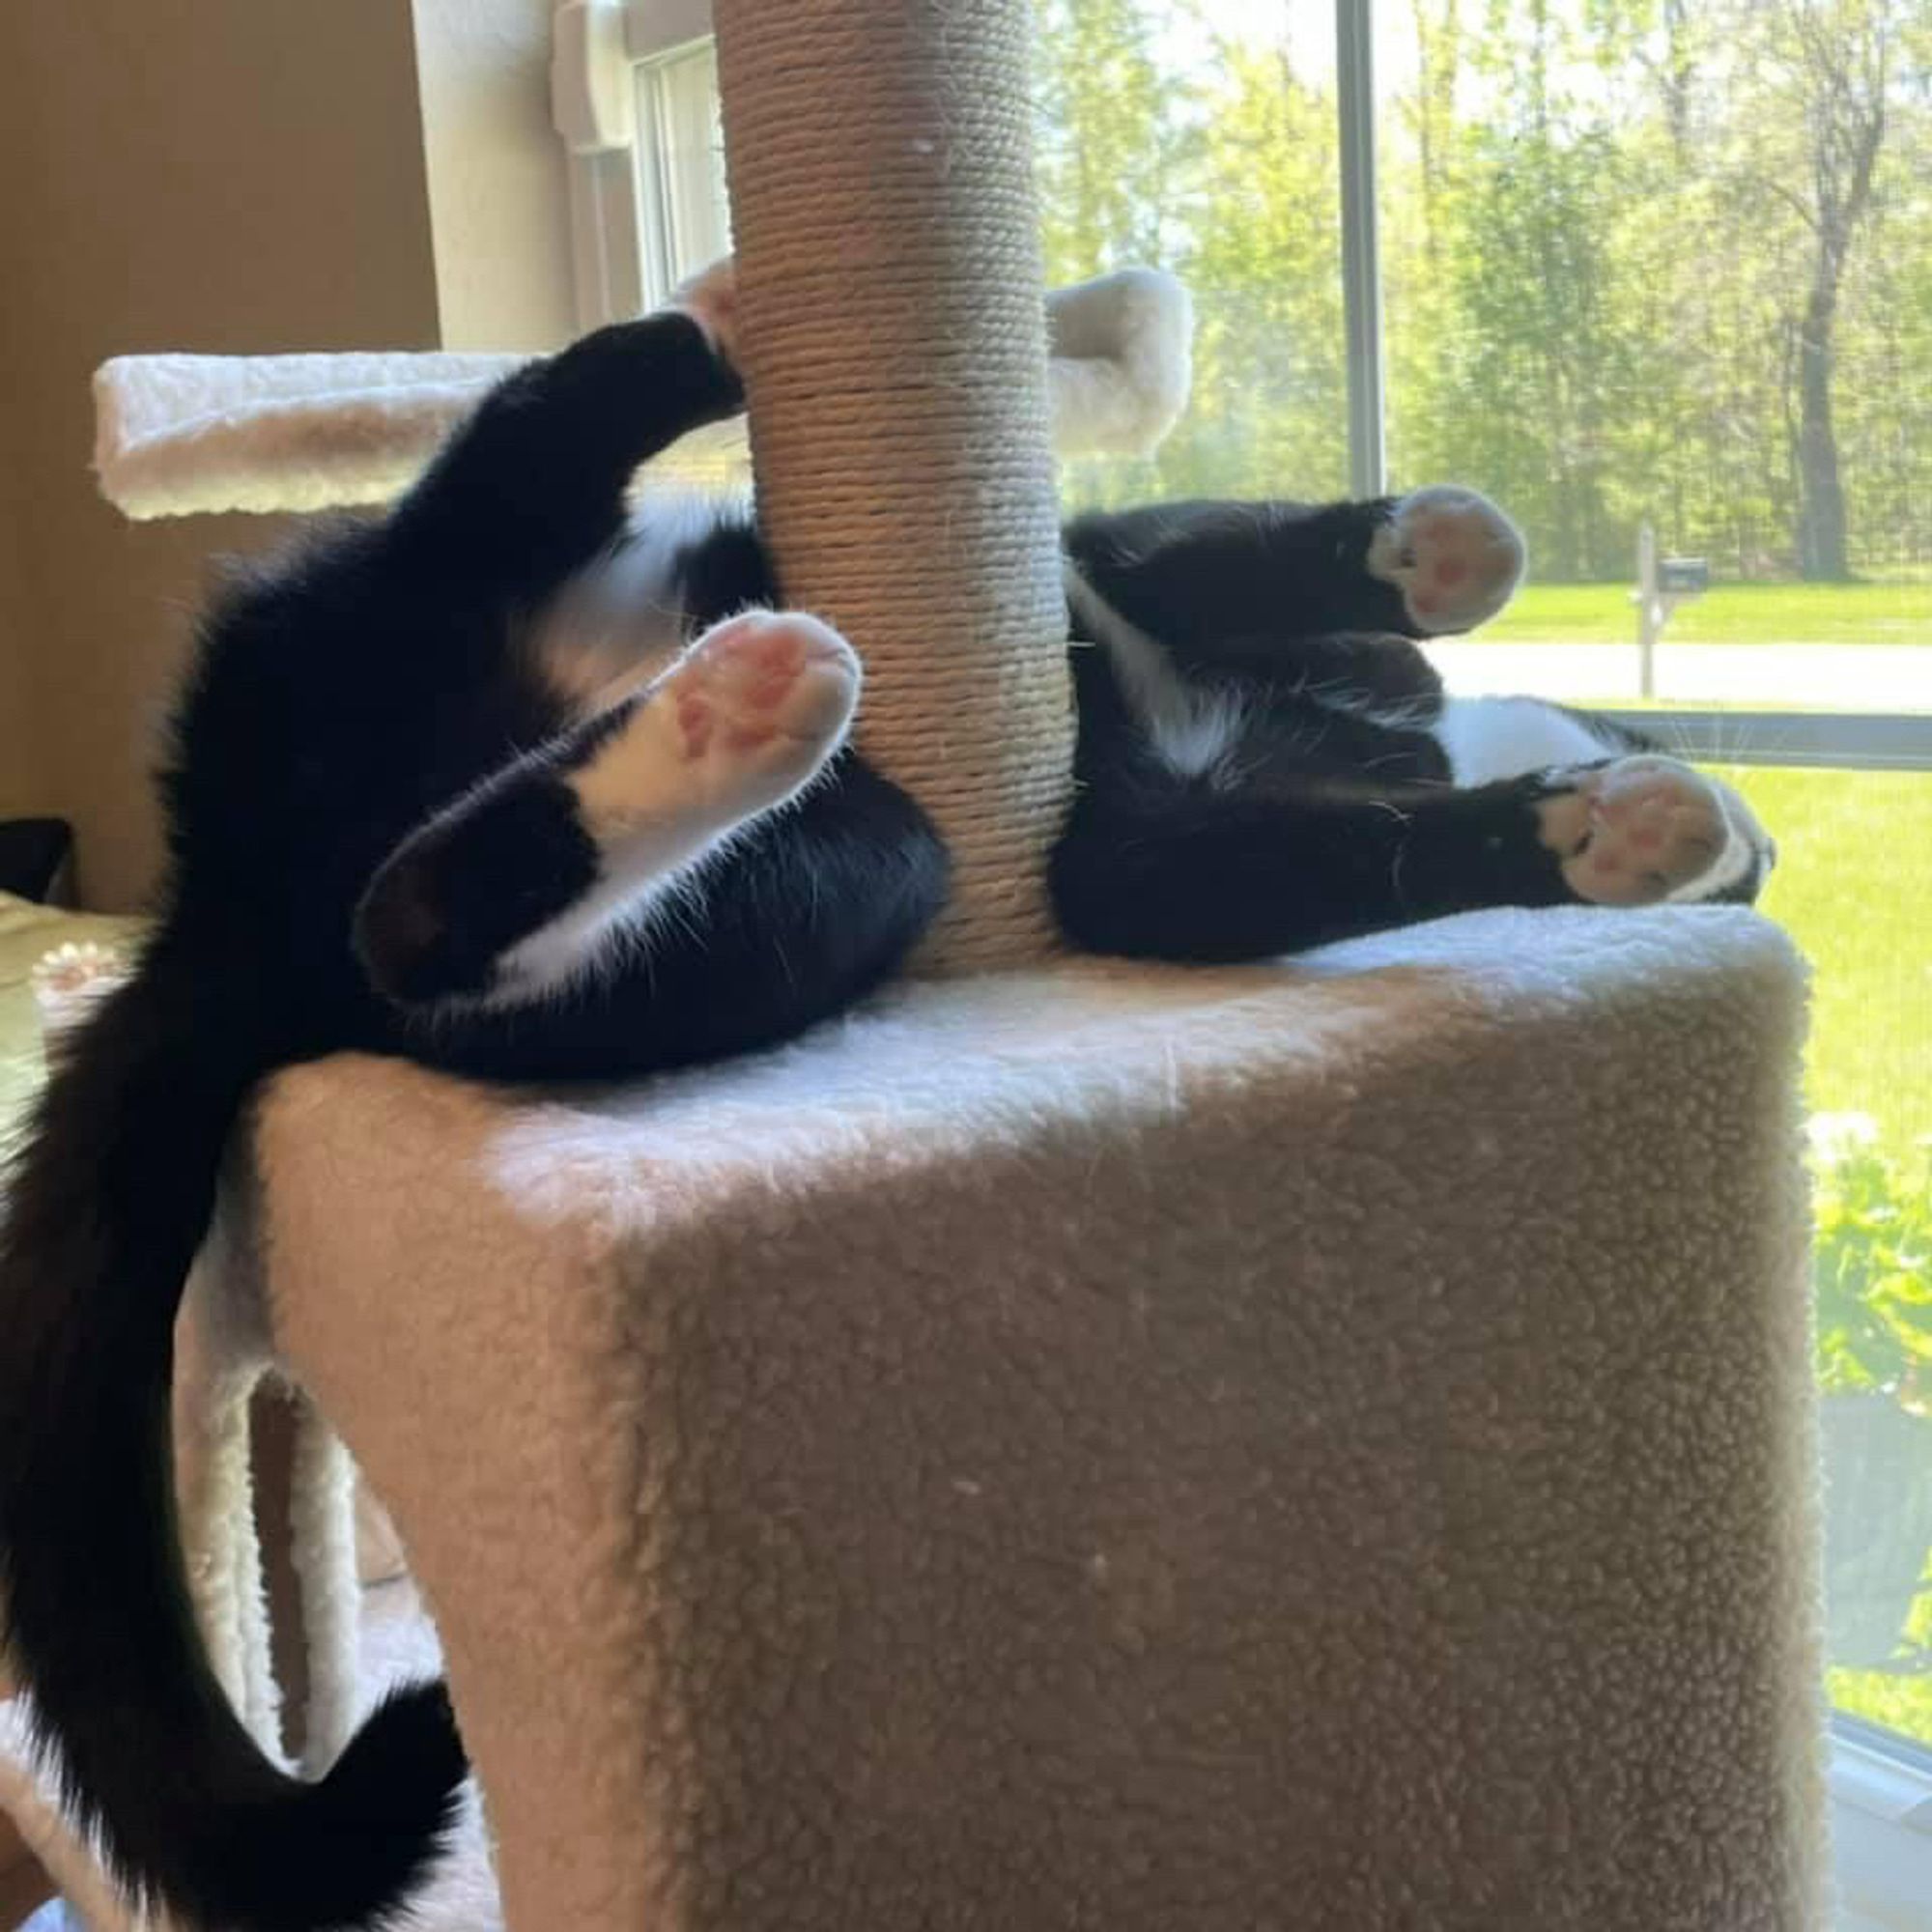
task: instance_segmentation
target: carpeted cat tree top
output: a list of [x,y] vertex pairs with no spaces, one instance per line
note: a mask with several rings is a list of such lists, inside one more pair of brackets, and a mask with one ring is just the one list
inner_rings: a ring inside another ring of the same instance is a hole
[[[758,492],[790,599],[838,622],[870,666],[864,741],[931,810],[958,858],[960,890],[914,984],[781,1052],[608,1096],[527,1098],[363,1059],[292,1070],[267,1091],[217,1284],[227,1375],[272,1350],[310,1391],[392,1509],[440,1626],[515,1932],[1808,1932],[1823,1925],[1811,1439],[1794,1081],[1804,988],[1790,947],[1754,914],[1725,909],[1479,915],[1240,973],[1159,973],[1051,960],[1038,861],[1066,796],[1068,725],[1027,122],[1025,0],[716,0]],[[316,1602],[340,1605],[340,1569],[316,1561]]]

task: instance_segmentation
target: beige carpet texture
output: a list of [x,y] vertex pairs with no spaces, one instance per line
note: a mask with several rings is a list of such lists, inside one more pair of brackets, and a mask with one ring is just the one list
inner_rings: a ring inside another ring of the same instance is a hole
[[280,1075],[260,1109],[255,1212],[274,1338],[392,1509],[440,1628],[515,1932],[1806,1932],[1823,1924],[1814,1468],[1795,1084],[1804,974],[1782,936],[1746,911],[1481,914],[1259,970],[1162,974],[1077,965],[910,988],[776,1055],[604,1095],[512,1099],[385,1062],[342,1060]]

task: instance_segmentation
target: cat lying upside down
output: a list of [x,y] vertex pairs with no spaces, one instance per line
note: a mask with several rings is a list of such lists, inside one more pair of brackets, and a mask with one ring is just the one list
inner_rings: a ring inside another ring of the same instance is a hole
[[[390,515],[340,527],[234,590],[207,621],[164,781],[172,854],[162,912],[135,978],[104,1003],[53,1071],[0,1230],[0,1617],[77,1806],[131,1886],[196,1923],[284,1931],[362,1924],[397,1906],[433,1855],[465,1768],[446,1699],[435,1686],[388,1701],[318,1785],[271,1767],[233,1717],[196,1639],[172,1531],[166,1430],[172,1324],[236,1116],[256,1081],[285,1063],[355,1047],[480,1075],[609,1078],[702,1061],[786,1039],[891,976],[945,895],[948,858],[918,804],[845,747],[862,677],[852,648],[813,617],[781,611],[771,564],[743,507],[658,508],[627,526],[624,491],[638,464],[689,429],[737,410],[728,271],[717,272],[673,311],[601,331],[497,389]],[[1501,608],[1521,573],[1522,546],[1505,518],[1473,492],[1435,488],[1396,500],[1328,506],[1183,504],[1080,518],[1065,533],[1080,787],[1050,866],[1053,901],[1068,938],[1093,950],[1178,961],[1248,959],[1466,907],[1751,897],[1772,847],[1735,794],[1608,726],[1536,701],[1449,699],[1412,639],[1468,628]]]

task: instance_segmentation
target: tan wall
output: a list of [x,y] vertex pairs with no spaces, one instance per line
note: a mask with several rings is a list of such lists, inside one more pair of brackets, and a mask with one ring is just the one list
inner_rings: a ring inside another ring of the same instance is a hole
[[[138,902],[153,881],[158,846],[147,781],[156,730],[212,553],[258,547],[275,535],[272,524],[242,518],[131,526],[102,505],[89,480],[92,368],[112,353],[176,348],[227,352],[433,345],[439,340],[438,254],[448,276],[451,342],[485,341],[531,347],[564,333],[567,278],[550,257],[562,243],[562,172],[543,120],[545,0],[482,0],[474,7],[385,0],[101,0],[71,4],[0,5],[0,361],[8,405],[0,447],[0,505],[12,510],[14,554],[0,542],[0,799],[65,813],[78,825],[81,889],[89,903],[118,908]],[[487,171],[485,191],[463,185],[464,152]],[[421,25],[429,99],[417,98],[416,32]],[[447,234],[432,233],[431,173]],[[490,160],[493,130],[519,147]]]
[[25,629],[22,620],[18,550],[13,532],[14,510],[10,472],[0,465],[0,816],[34,810],[42,793],[28,696],[28,670]]

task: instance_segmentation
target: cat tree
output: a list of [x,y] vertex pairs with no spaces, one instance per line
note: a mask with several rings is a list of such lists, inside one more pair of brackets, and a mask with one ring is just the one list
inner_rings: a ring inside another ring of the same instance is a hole
[[[845,628],[870,664],[864,741],[930,806],[959,859],[959,891],[914,983],[786,1051],[608,1096],[516,1097],[369,1059],[293,1069],[267,1090],[200,1320],[224,1368],[276,1354],[347,1441],[394,1515],[432,1606],[490,1814],[507,1922],[521,1932],[800,1932],[1493,1928],[1623,1932],[1822,1926],[1811,1452],[1794,1077],[1803,980],[1787,944],[1752,914],[1725,909],[1480,915],[1245,972],[1151,972],[1051,959],[1037,861],[1065,796],[1068,733],[1026,126],[1025,0],[716,0],[756,469],[789,595]],[[324,1748],[342,1734],[347,1664],[323,1674]],[[319,1564],[316,1605],[344,1628],[341,1562]],[[342,1496],[341,1453],[318,1431],[319,1494]]]

